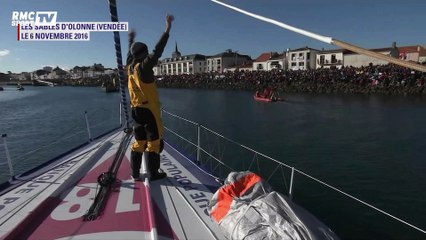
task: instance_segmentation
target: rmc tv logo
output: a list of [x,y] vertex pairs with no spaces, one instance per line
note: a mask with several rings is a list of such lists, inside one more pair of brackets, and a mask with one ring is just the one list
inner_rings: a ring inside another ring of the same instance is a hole
[[57,15],[57,11],[13,11],[12,14],[12,18],[11,25],[14,26],[18,26],[18,24],[23,25],[35,24],[36,25],[51,25],[56,24]]

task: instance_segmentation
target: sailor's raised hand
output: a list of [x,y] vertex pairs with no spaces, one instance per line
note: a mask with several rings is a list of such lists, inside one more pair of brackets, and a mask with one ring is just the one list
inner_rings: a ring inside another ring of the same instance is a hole
[[166,31],[164,32],[169,33],[172,23],[174,20],[174,16],[169,14],[167,14],[166,17]]

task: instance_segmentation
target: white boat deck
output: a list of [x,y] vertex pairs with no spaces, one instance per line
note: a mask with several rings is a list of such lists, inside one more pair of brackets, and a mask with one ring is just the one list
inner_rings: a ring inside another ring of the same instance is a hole
[[10,187],[2,192],[0,198],[0,239],[7,239],[192,239],[224,239],[218,225],[211,220],[206,211],[208,202],[219,185],[215,180],[203,172],[194,164],[188,161],[181,155],[167,144],[161,155],[161,168],[168,174],[168,178],[149,183],[149,181],[134,182],[130,176],[130,151],[128,147],[119,169],[116,181],[101,214],[95,221],[84,221],[83,217],[89,209],[100,187],[97,180],[100,174],[108,171],[125,133],[121,131],[117,131],[77,151],[38,171],[26,176],[19,176],[12,182]]

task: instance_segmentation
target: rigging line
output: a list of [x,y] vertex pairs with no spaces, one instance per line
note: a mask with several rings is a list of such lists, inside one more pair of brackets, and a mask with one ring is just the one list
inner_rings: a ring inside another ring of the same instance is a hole
[[102,212],[104,208],[112,189],[113,185],[116,181],[116,177],[117,173],[122,161],[123,157],[125,156],[126,150],[130,142],[132,136],[132,132],[128,131],[123,137],[115,155],[113,162],[109,168],[107,173],[105,172],[98,176],[98,183],[102,186],[97,193],[91,206],[87,212],[83,217],[83,221],[92,221],[97,219],[97,218]]
[[[74,156],[73,156],[65,161],[48,168],[46,170],[42,171],[37,171],[39,176],[48,172],[64,164],[66,164],[80,157],[82,157],[79,161],[81,160],[90,153],[96,150],[96,151],[105,144],[108,140],[109,139],[105,139],[105,140],[100,141],[98,145],[95,144],[94,146]],[[31,177],[34,173],[24,176],[19,176],[21,175],[16,176],[15,179],[22,182],[14,184],[17,187],[33,180],[27,180],[33,178]],[[11,189],[6,192],[13,190]],[[111,135],[114,136],[116,135]]]
[[[31,196],[28,197],[24,202],[17,206],[9,210],[8,214],[10,214],[9,216],[5,215],[1,217],[0,218],[0,227],[12,218],[17,214],[18,214],[18,211],[24,209],[27,205],[31,203],[32,200],[44,193],[44,191],[50,187],[69,173],[79,162],[79,161],[78,161],[73,164],[75,165],[71,167],[65,171],[59,174],[56,180],[47,184],[46,186]],[[83,159],[90,154],[93,150],[98,149],[103,146],[103,142],[102,142],[97,146],[95,147],[91,150],[85,152],[77,157],[81,157],[80,161],[81,160]],[[72,158],[66,161],[43,173],[40,176],[54,169],[63,165],[76,158]],[[23,184],[27,182],[33,182],[33,180],[29,181],[25,181]],[[5,221],[1,221],[4,217]]]
[[323,185],[352,199],[379,212],[383,214],[412,228],[426,234],[426,230],[420,228],[412,224],[385,211],[368,203],[349,194],[320,180],[305,173],[304,172],[297,169],[293,169],[302,175],[311,179]]
[[[225,180],[210,173],[195,163],[190,159],[179,151],[166,141],[165,140],[165,144],[167,144],[167,145],[181,156],[187,160],[190,163],[201,171],[205,174],[211,177],[216,181],[224,182],[223,181]],[[227,165],[223,165],[225,166],[232,171],[234,171],[235,170],[230,167],[227,166]]]
[[[130,122],[128,106],[125,89],[126,76],[124,73],[123,69],[122,56],[121,47],[120,36],[118,31],[114,31],[113,34],[114,34],[114,38],[116,54],[117,66],[119,74],[120,83],[121,99],[122,106],[124,113],[125,117],[126,127],[127,129],[130,128]],[[113,22],[118,22],[118,16],[117,11],[116,0],[108,0],[110,12],[111,20]]]
[[426,72],[426,67],[416,63],[410,62],[395,58],[379,53],[360,47],[354,45],[331,37],[327,37],[298,28],[291,26],[273,19],[261,16],[241,9],[217,0],[210,0],[213,2],[221,5],[233,10],[257,19],[266,22],[276,25],[280,27],[303,35],[326,43],[341,47],[342,48],[361,54],[386,61],[391,63],[405,67],[423,72]]
[[64,140],[74,137],[79,134],[82,133],[83,133],[87,130],[83,130],[76,132],[72,135],[66,136],[68,137],[59,138],[53,141],[48,144],[42,146],[38,148],[32,150],[23,154],[18,156],[19,155],[12,156],[12,160],[13,158],[15,163],[16,161],[16,159],[21,159],[38,151],[47,147],[55,144]]

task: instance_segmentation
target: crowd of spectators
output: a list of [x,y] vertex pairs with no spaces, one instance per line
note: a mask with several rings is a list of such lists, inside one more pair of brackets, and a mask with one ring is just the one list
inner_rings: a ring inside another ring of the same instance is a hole
[[426,73],[419,72],[392,64],[385,65],[371,65],[357,68],[353,67],[345,67],[341,69],[290,70],[252,71],[241,71],[221,73],[205,73],[185,75],[174,75],[162,76],[158,82],[159,87],[172,88],[192,88],[245,90],[256,91],[268,87],[279,92],[339,93],[362,94],[410,95],[426,95],[425,85],[426,83]]

